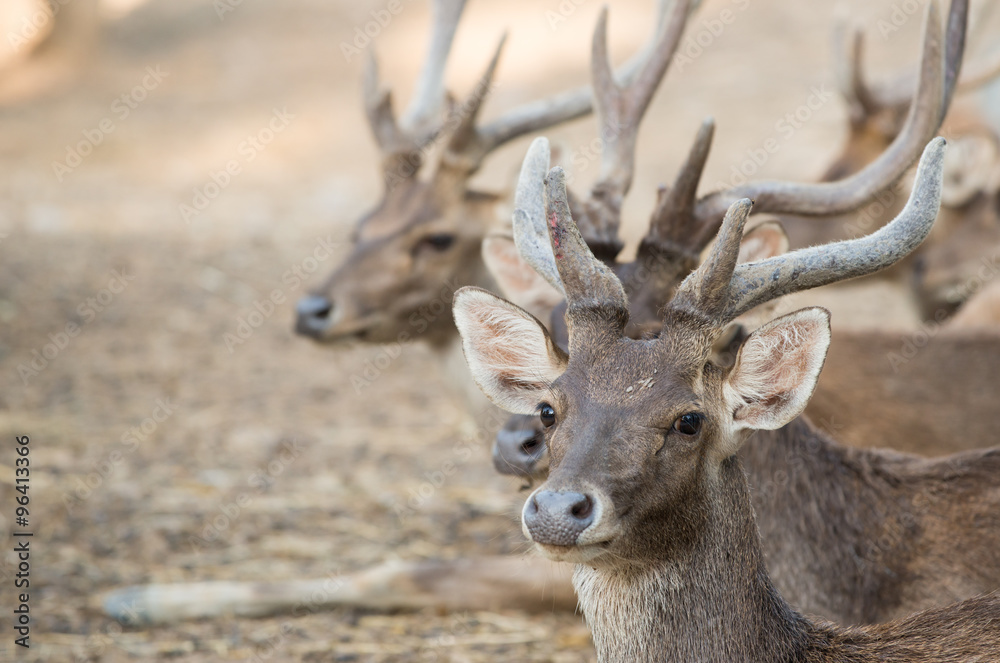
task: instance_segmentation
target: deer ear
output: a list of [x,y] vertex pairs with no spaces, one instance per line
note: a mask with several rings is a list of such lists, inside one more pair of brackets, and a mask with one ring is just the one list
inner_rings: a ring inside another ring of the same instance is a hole
[[540,319],[548,319],[552,311],[563,299],[563,295],[556,290],[527,263],[521,257],[512,238],[500,235],[490,235],[483,241],[482,254],[486,265],[506,298]]
[[741,241],[738,262],[753,262],[770,258],[786,253],[789,248],[789,239],[782,225],[777,221],[765,221],[745,231]]
[[498,406],[512,413],[532,414],[539,404],[549,398],[550,386],[565,370],[568,358],[554,343],[543,325],[526,311],[480,288],[464,287],[456,292],[453,306],[455,321],[462,338],[464,353],[471,372],[480,389]]
[[776,429],[788,423],[802,412],[813,392],[830,343],[830,317],[828,311],[819,307],[800,310],[772,321],[751,334],[741,346],[734,365],[723,386],[724,397],[728,410],[732,413],[734,429]]

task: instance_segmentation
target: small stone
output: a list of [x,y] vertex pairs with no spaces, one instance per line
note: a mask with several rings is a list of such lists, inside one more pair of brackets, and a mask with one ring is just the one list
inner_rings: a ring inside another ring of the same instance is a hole
[[631,393],[633,390],[633,386],[630,386],[625,389],[626,393]]

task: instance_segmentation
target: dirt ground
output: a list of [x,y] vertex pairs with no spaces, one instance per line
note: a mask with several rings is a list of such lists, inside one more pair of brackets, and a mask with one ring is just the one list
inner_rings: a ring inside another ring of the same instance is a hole
[[[314,282],[344,255],[350,226],[380,192],[377,159],[359,104],[361,56],[346,58],[341,49],[384,3],[307,0],[152,0],[106,18],[98,48],[57,64],[28,62],[0,77],[0,359],[6,386],[0,394],[0,523],[4,532],[0,597],[4,615],[0,655],[3,660],[54,661],[591,661],[594,657],[582,619],[570,614],[483,613],[447,615],[432,611],[384,615],[343,608],[296,618],[223,619],[151,628],[123,626],[101,613],[95,597],[112,588],[149,582],[315,578],[365,568],[380,560],[527,553],[517,518],[523,497],[518,482],[493,474],[485,445],[404,524],[392,510],[452,455],[454,442],[469,431],[469,421],[430,354],[413,345],[358,394],[350,383],[381,351],[375,347],[324,349],[292,335],[293,302],[308,287],[286,273],[304,269]],[[691,61],[673,69],[656,100],[640,143],[637,181],[627,206],[629,239],[638,238],[658,182],[672,177],[701,118],[714,114],[719,130],[705,186],[729,180],[731,167],[776,134],[776,123],[815,96],[822,99],[756,176],[807,179],[817,176],[843,139],[845,110],[836,95],[830,57],[833,3],[768,0],[707,0],[692,24]],[[488,114],[586,79],[585,52],[599,3],[471,0],[448,77],[457,91],[468,90],[504,27],[511,36]],[[14,437],[31,439],[31,650],[14,647],[8,609],[14,605]],[[405,101],[420,61],[427,18],[426,2],[407,2],[376,39],[384,74]],[[870,56],[878,73],[915,60],[920,19],[901,20],[902,29],[881,37],[877,21],[892,21],[892,2],[852,0],[846,10],[872,32]],[[612,51],[619,60],[648,35],[652,2],[626,1],[611,8]],[[520,140],[491,159],[477,181],[494,189],[507,186],[527,143]],[[281,296],[246,341],[229,347],[225,339],[276,289]],[[592,119],[548,133],[570,151],[584,151],[594,137]],[[241,495],[250,500],[221,530],[219,515]],[[233,160],[240,168],[218,191],[208,185]],[[187,220],[182,209],[213,191],[208,207]],[[319,245],[336,247],[326,259],[311,259]]]

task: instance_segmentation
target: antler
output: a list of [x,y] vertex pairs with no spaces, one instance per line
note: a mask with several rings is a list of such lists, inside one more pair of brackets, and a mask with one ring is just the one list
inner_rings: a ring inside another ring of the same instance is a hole
[[657,310],[668,300],[679,281],[698,266],[701,252],[710,240],[710,236],[706,236],[705,227],[694,215],[697,189],[710,149],[715,127],[713,119],[709,118],[702,123],[688,155],[671,188],[660,187],[655,208],[651,216],[648,232],[639,245],[635,262],[619,267],[619,273],[632,300],[632,310],[645,319],[655,319]]
[[[593,110],[594,94],[591,86],[586,85],[553,96],[517,107],[478,129],[478,138],[487,152],[511,140],[556,124],[584,116]],[[659,34],[669,9],[670,0],[659,0],[657,19],[653,38],[617,72],[617,78],[626,86],[633,81],[657,44],[655,37]]]
[[[667,15],[667,1],[661,1],[657,33],[635,68],[632,80],[622,84],[616,83],[611,72],[607,49],[607,8],[602,10],[592,41],[592,76],[604,141],[600,173],[588,199],[581,205],[574,205],[580,216],[580,229],[589,246],[610,262],[622,247],[618,234],[622,201],[631,184],[634,168],[635,143],[639,123],[664,75],[678,44],[691,8],[691,0],[678,0]],[[513,218],[514,239],[523,258],[558,291],[565,292],[549,250],[542,190],[542,185],[549,162],[549,146],[545,138],[535,138],[523,163],[516,191]],[[564,196],[569,205],[568,191]]]
[[[364,74],[364,96],[366,113],[377,143],[383,153],[383,169],[387,187],[416,175],[423,163],[425,153],[434,139],[445,129],[449,130],[449,139],[442,153],[438,172],[444,175],[444,186],[467,180],[480,166],[487,155],[505,143],[532,132],[586,115],[593,110],[592,87],[584,86],[517,107],[484,126],[476,127],[479,112],[491,88],[493,77],[506,37],[502,38],[484,74],[465,101],[454,108],[449,118],[442,118],[441,110],[445,96],[443,78],[454,35],[466,0],[437,0],[434,6],[432,37],[428,55],[417,84],[414,99],[398,123],[395,118],[390,91],[380,88],[377,63],[371,53]],[[637,78],[658,42],[654,41],[619,70],[619,78],[627,85]],[[660,0],[655,36],[660,34],[670,0]]]
[[532,142],[522,165],[515,194],[513,217],[513,237],[519,254],[531,267],[559,292],[567,294],[559,275],[550,245],[546,223],[545,200],[545,180],[550,161],[549,142],[543,137],[538,137]]
[[618,236],[622,202],[633,181],[636,139],[641,120],[670,63],[682,36],[690,10],[690,0],[676,0],[668,19],[660,25],[652,50],[633,81],[625,86],[615,83],[607,49],[607,7],[602,9],[592,40],[591,72],[603,143],[599,176],[584,204],[578,225],[592,249],[602,256],[612,258],[623,248]]
[[621,283],[609,266],[596,258],[574,222],[570,212],[564,172],[559,166],[551,170],[545,180],[545,214],[552,254],[566,294],[567,308],[566,318],[569,329],[570,353],[580,352],[579,340],[606,329],[619,336],[623,334],[629,313],[628,301]]
[[[647,234],[640,244],[635,263],[619,269],[634,309],[652,320],[663,302],[668,301],[679,280],[696,266],[701,251],[714,237],[726,207],[741,197],[755,199],[754,212],[824,215],[834,215],[856,208],[899,178],[917,158],[920,150],[938,128],[945,112],[961,60],[965,34],[967,0],[955,0],[950,9],[946,56],[942,67],[941,30],[936,10],[931,7],[925,27],[920,84],[903,129],[889,148],[875,161],[857,174],[837,182],[811,185],[779,182],[758,182],[696,199],[696,192],[711,142],[713,125],[710,119],[703,124],[687,161],[679,173],[673,188],[661,191]],[[868,93],[857,67],[854,72],[840,77],[858,88],[855,95],[863,99]],[[860,49],[860,41],[855,41],[854,48]]]
[[[940,21],[936,4],[933,0],[929,5],[926,22],[920,82],[903,130],[879,158],[860,171],[838,182],[811,184],[797,184],[785,182],[757,182],[708,195],[697,202],[695,216],[714,230],[728,207],[736,200],[746,197],[755,200],[755,211],[811,216],[839,214],[854,210],[901,177],[917,157],[920,149],[937,131],[944,113],[946,71],[958,67],[959,62],[949,61],[942,68],[942,42]],[[947,49],[950,56],[959,58],[963,50],[952,45]],[[965,0],[958,0],[951,6],[954,13],[964,5]],[[957,38],[964,42],[964,25]]]
[[[863,69],[864,34],[858,25],[848,27],[841,23],[835,31],[835,59],[841,93],[853,108],[851,122],[861,122],[865,118],[881,112],[893,113],[901,120],[911,103],[913,92],[918,86],[912,73],[898,76],[878,86],[874,86],[865,81]],[[968,0],[954,0],[950,6],[945,34],[946,50],[945,55],[946,63],[942,108],[947,110],[957,89],[981,84],[986,81],[990,71],[1000,66],[1000,62],[986,63],[985,70],[982,66],[975,81],[964,80],[958,83],[964,54],[966,31],[968,23]]]
[[914,186],[906,206],[894,220],[869,236],[800,250],[754,263],[736,264],[744,223],[752,205],[749,199],[737,201],[730,209],[721,227],[718,240],[709,258],[682,283],[669,306],[670,311],[681,311],[705,318],[718,327],[760,304],[791,293],[869,274],[894,264],[918,246],[929,232],[940,206],[945,139],[938,137],[927,145],[921,158]]
[[[718,330],[744,312],[766,302],[791,293],[865,275],[884,268],[900,260],[922,242],[930,230],[940,206],[945,140],[937,137],[926,146],[918,168],[916,180],[906,207],[893,221],[869,236],[801,250],[757,262],[737,264],[744,225],[754,203],[748,199],[737,200],[728,210],[719,233],[719,238],[708,259],[683,282],[667,308],[667,317],[701,320],[707,329]],[[593,346],[594,336],[623,337],[629,317],[629,306],[625,291],[614,272],[591,252],[570,215],[563,169],[553,168],[545,180],[546,218],[555,266],[565,287],[571,356]]]
[[363,77],[363,92],[366,115],[377,143],[383,154],[383,170],[388,188],[396,181],[414,176],[423,162],[422,148],[436,136],[441,128],[439,117],[445,95],[444,84],[444,71],[457,26],[467,0],[438,0],[433,4],[432,20],[433,26],[428,55],[418,79],[415,94],[401,121],[397,122],[393,108],[391,92],[380,86],[377,63],[373,50],[370,50]]

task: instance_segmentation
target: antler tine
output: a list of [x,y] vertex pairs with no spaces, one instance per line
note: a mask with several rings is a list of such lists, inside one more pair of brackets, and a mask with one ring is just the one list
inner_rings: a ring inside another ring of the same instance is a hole
[[414,135],[433,136],[439,130],[441,109],[445,98],[444,73],[457,27],[467,0],[436,0],[432,10],[432,33],[427,56],[416,84],[413,98],[400,120],[399,125],[403,131]]
[[709,117],[702,122],[688,155],[678,174],[672,187],[659,197],[650,220],[649,229],[639,248],[640,255],[655,246],[679,247],[699,253],[705,244],[705,240],[697,236],[698,227],[694,227],[694,213],[697,191],[710,150],[714,135],[715,125],[714,119]]
[[963,61],[968,23],[969,5],[968,0],[952,0],[949,10],[945,33],[945,71],[944,90],[941,111],[942,122],[955,93]]
[[849,212],[862,205],[901,177],[914,161],[920,149],[936,132],[943,117],[944,73],[940,19],[936,1],[931,1],[927,12],[920,82],[914,102],[910,108],[904,128],[879,158],[857,173],[837,182],[813,184],[799,184],[784,182],[757,182],[704,196],[696,205],[696,217],[712,229],[733,200],[748,197],[755,200],[755,212],[824,216]]
[[[713,255],[725,251],[725,259],[718,260],[718,267],[708,267],[713,276],[703,275],[703,279],[712,287],[700,286],[700,298],[695,299],[697,309],[710,316],[717,325],[722,325],[754,307],[787,294],[869,274],[894,264],[916,248],[928,234],[940,207],[945,139],[938,137],[928,143],[921,158],[912,192],[902,212],[890,223],[868,236],[799,250],[757,262],[739,264],[731,271],[730,258],[732,238],[739,234],[726,219],[719,243],[726,245],[713,251]],[[718,282],[727,282],[722,304],[716,295]],[[688,285],[687,281],[680,287],[687,292],[693,291],[698,282]],[[677,303],[682,306],[691,302],[691,296],[686,296]],[[731,273],[731,279],[723,279],[727,272]]]
[[708,259],[704,262],[681,283],[674,298],[670,304],[671,309],[700,313],[714,320],[720,318],[729,300],[730,285],[737,264],[744,227],[753,206],[753,201],[745,198],[734,202],[728,210],[718,234],[718,239]]
[[540,136],[534,140],[529,148],[521,169],[516,189],[513,216],[513,237],[519,253],[526,262],[558,291],[565,295],[565,290],[561,281],[550,243],[546,220],[545,197],[545,180],[550,162],[550,152],[548,140]]
[[489,150],[488,146],[483,143],[481,136],[475,126],[480,110],[490,90],[497,65],[508,35],[504,32],[486,69],[473,90],[458,109],[459,121],[457,126],[453,131],[442,156],[442,166],[457,170],[466,176],[478,169]]
[[594,256],[573,220],[569,209],[564,170],[558,167],[551,170],[545,180],[546,217],[550,242],[556,266],[566,294],[571,354],[580,348],[581,329],[586,328],[592,333],[610,333],[621,336],[628,321],[628,301],[621,283],[610,268]]
[[600,172],[585,204],[586,214],[579,220],[581,231],[594,247],[608,247],[607,253],[615,254],[622,248],[618,236],[622,202],[631,185],[634,172],[635,148],[639,126],[655,92],[664,76],[682,35],[690,10],[690,0],[676,0],[668,17],[660,26],[647,60],[642,65],[633,81],[623,86],[615,82],[609,60],[607,45],[607,6],[602,9],[593,37],[591,67],[594,96],[601,124],[602,151]]
[[636,261],[618,270],[631,297],[632,311],[640,318],[655,319],[664,302],[669,301],[679,281],[698,266],[701,252],[712,237],[703,237],[704,227],[697,222],[693,213],[697,189],[710,149],[715,126],[713,118],[707,118],[702,124],[686,160],[679,172],[672,188],[661,187],[648,229],[637,250]]
[[415,176],[423,162],[422,148],[441,130],[440,112],[444,97],[444,70],[457,26],[467,0],[437,0],[433,10],[433,30],[428,55],[418,81],[414,97],[401,120],[397,122],[393,108],[391,92],[380,85],[377,62],[373,50],[369,52],[363,75],[363,95],[366,114],[377,144],[383,154],[383,170],[387,187],[391,188],[397,181]]
[[366,115],[374,137],[383,157],[382,166],[387,188],[391,188],[395,181],[414,176],[422,164],[422,155],[411,140],[402,132],[396,122],[393,108],[391,92],[380,87],[377,62],[374,53],[370,51],[366,61],[363,76],[363,93]]
[[834,32],[834,59],[837,79],[841,94],[851,107],[856,103],[865,114],[875,113],[879,104],[865,80],[863,68],[864,34],[860,26],[855,24],[848,24],[847,20],[840,20],[836,26]]
[[[593,110],[593,90],[588,84],[550,97],[525,104],[509,111],[479,129],[480,138],[485,150],[489,152],[508,142],[526,134],[537,132],[545,128],[585,116]],[[655,45],[655,40],[668,12],[672,0],[660,0],[654,38],[648,42],[644,49],[635,55],[617,71],[617,78],[626,84],[634,80]]]

